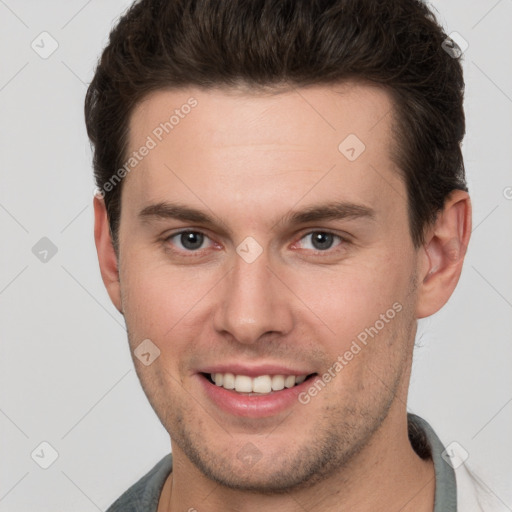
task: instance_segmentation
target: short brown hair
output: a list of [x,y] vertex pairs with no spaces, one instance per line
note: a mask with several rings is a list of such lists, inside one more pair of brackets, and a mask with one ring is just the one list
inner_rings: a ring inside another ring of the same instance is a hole
[[[94,149],[94,169],[97,187],[101,190],[125,160],[130,116],[134,108],[146,95],[157,90],[196,86],[204,88],[244,85],[255,89],[330,84],[346,80],[367,81],[384,86],[391,94],[395,109],[394,133],[396,144],[392,155],[407,188],[410,231],[415,246],[422,245],[425,227],[433,222],[450,192],[456,189],[467,190],[460,144],[465,132],[463,104],[464,85],[462,68],[458,58],[442,49],[446,35],[427,6],[418,0],[141,0],[133,4],[113,29],[86,95],[85,115],[88,134]],[[112,236],[117,246],[122,182],[104,194]]]

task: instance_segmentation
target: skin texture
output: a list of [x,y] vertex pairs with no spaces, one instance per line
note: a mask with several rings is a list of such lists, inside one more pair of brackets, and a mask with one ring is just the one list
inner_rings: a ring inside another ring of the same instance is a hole
[[[160,499],[159,511],[196,509],[200,511],[241,510],[433,510],[434,475],[432,462],[421,460],[413,451],[407,437],[406,404],[417,319],[433,314],[448,300],[459,278],[471,228],[469,196],[454,190],[434,225],[427,230],[424,247],[415,248],[410,237],[405,187],[390,157],[392,104],[385,90],[367,85],[349,83],[266,94],[248,90],[184,90],[154,92],[136,107],[130,123],[129,150],[137,150],[157,126],[192,96],[198,105],[173,128],[124,180],[119,238],[119,259],[113,249],[103,201],[95,197],[95,235],[102,276],[113,303],[125,316],[132,353],[143,340],[150,338],[161,354],[149,367],[133,358],[143,389],[171,438],[174,466]],[[266,418],[241,418],[220,410],[204,393],[197,372],[208,365],[220,363],[279,364],[324,374],[362,332],[398,303],[402,308],[306,406],[298,402],[283,412]],[[289,213],[341,200],[371,209],[372,217],[318,220],[294,225],[288,223]],[[215,224],[139,215],[143,209],[161,202],[177,203],[200,210],[212,217]],[[186,228],[206,234],[202,248],[188,252],[173,235]],[[367,146],[357,159],[350,162],[337,147],[350,134],[355,134]],[[249,264],[235,250],[250,235],[264,251]],[[311,233],[320,231],[337,234],[330,249],[321,251],[313,247]],[[262,455],[251,467],[236,455],[250,442]]]

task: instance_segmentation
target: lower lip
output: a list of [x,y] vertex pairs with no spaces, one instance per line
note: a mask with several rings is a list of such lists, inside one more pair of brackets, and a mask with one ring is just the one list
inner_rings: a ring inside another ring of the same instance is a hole
[[285,388],[279,391],[274,391],[268,394],[256,395],[251,395],[239,393],[233,390],[227,390],[221,386],[218,386],[212,383],[202,374],[197,374],[205,392],[210,399],[220,408],[226,412],[233,415],[252,418],[260,418],[273,416],[285,410],[298,402],[298,395],[312,384],[315,377],[311,377],[307,379],[302,383],[291,388]]

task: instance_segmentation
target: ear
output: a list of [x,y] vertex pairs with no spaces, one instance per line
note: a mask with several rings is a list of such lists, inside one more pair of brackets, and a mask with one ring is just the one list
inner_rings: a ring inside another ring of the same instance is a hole
[[94,200],[95,226],[94,233],[97,252],[102,279],[112,302],[117,309],[122,313],[121,298],[117,256],[114,249],[107,214],[106,207],[103,199],[95,195]]
[[471,233],[471,204],[469,195],[466,191],[454,190],[447,199],[433,226],[429,229],[423,246],[419,252],[418,296],[416,312],[417,319],[423,318],[431,315],[438,311],[449,299],[458,283]]

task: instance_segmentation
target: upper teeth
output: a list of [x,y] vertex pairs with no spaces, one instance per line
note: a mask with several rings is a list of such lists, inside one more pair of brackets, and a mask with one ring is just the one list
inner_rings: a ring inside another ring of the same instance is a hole
[[253,378],[243,375],[235,375],[231,373],[215,373],[210,376],[217,386],[221,386],[229,390],[234,390],[238,392],[270,393],[272,391],[278,391],[285,388],[290,388],[297,384],[301,383],[306,379],[307,375],[302,375],[298,376],[292,375],[263,375]]

